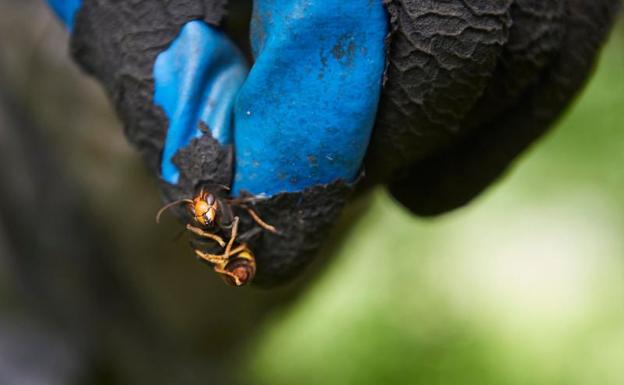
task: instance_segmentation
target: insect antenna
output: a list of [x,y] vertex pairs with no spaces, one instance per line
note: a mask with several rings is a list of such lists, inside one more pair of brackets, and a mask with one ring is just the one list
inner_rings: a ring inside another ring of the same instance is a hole
[[214,186],[219,187],[227,191],[230,191],[231,189],[230,187],[222,184],[214,184]]
[[158,212],[156,216],[156,223],[160,223],[160,218],[164,212],[173,207],[180,204],[185,203],[193,203],[193,201],[189,199],[181,199],[170,203],[162,207]]
[[207,182],[202,184],[200,191],[209,191],[218,188],[222,189],[226,191],[231,191],[231,189],[229,186],[222,184],[210,182]]

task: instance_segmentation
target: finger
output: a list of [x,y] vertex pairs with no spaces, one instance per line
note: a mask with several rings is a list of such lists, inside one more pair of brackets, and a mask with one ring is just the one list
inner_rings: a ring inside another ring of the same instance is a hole
[[[552,45],[552,36],[542,35],[526,48],[555,50],[554,54],[539,73],[538,81],[531,84],[511,106],[495,116],[492,120],[483,122],[475,131],[474,135],[468,136],[448,149],[413,167],[406,176],[392,185],[391,190],[394,196],[414,212],[423,215],[435,215],[464,205],[480,193],[503,173],[517,156],[544,133],[562,113],[585,83],[594,66],[597,54],[605,39],[615,16],[618,5],[617,0],[571,0],[565,2],[564,34],[558,44]],[[513,45],[508,48],[507,56],[530,55],[530,51],[512,51]],[[517,33],[528,28],[519,25]]]

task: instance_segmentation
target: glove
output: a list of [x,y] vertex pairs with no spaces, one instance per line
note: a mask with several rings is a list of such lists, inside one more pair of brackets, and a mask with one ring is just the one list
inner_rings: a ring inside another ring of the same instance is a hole
[[[167,202],[190,198],[206,183],[229,186],[233,197],[263,197],[253,205],[264,221],[276,227],[280,233],[262,232],[247,241],[257,260],[256,283],[273,284],[291,278],[309,262],[324,239],[363,171],[367,173],[359,189],[386,182],[395,198],[421,216],[439,214],[467,203],[500,175],[521,151],[541,135],[571,100],[588,75],[616,11],[617,0],[584,0],[448,1],[439,3],[421,0],[385,1],[255,0],[251,28],[251,41],[254,63],[249,72],[244,57],[221,30],[227,1],[180,0],[167,2],[79,1],[49,0],[72,32],[72,54],[85,70],[103,82],[121,117],[129,140],[142,152],[151,171],[160,177]],[[240,214],[243,231],[256,227],[251,217]],[[178,213],[186,223],[190,218],[182,209]]]
[[545,132],[562,113],[585,83],[594,65],[597,54],[608,33],[619,8],[619,0],[535,0],[485,1],[452,1],[442,4],[423,1],[391,1],[388,5],[394,31],[390,48],[388,76],[381,102],[377,124],[366,164],[376,181],[390,180],[390,189],[395,198],[418,215],[437,215],[459,207],[469,202],[504,173],[516,157]]

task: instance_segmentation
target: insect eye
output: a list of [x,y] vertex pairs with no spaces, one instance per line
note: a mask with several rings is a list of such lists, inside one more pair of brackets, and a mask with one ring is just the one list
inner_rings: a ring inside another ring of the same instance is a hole
[[215,201],[215,198],[213,194],[209,194],[207,197],[206,201],[210,206],[214,205]]
[[210,207],[204,216],[207,221],[211,223],[212,222],[215,220],[216,216],[216,211],[214,207]]

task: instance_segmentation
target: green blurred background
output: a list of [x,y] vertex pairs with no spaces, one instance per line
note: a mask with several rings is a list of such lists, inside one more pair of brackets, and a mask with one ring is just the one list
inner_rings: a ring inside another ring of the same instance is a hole
[[397,206],[384,191],[375,192],[370,207],[349,234],[330,269],[293,308],[274,315],[249,354],[250,366],[247,379],[264,384],[533,384],[624,385],[624,23],[620,22],[602,55],[597,72],[581,97],[551,133],[521,158],[510,174],[467,208],[434,220],[416,219]]

